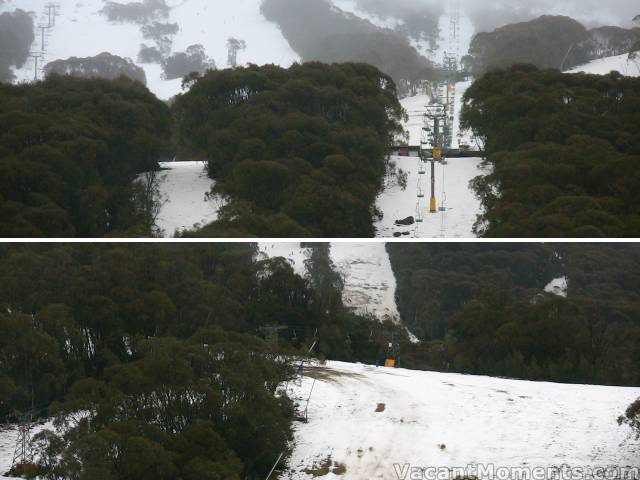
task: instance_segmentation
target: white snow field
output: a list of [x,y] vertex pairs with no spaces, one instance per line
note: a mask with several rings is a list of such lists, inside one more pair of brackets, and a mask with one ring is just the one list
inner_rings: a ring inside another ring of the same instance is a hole
[[465,467],[470,464],[493,464],[497,467],[550,467],[566,465],[574,467],[603,466],[638,466],[640,442],[633,439],[628,428],[618,426],[616,420],[640,394],[640,388],[627,388],[533,382],[488,377],[395,369],[329,361],[325,367],[310,367],[302,382],[289,384],[289,394],[304,406],[309,395],[308,423],[296,423],[294,447],[286,472],[280,478],[291,480],[305,480],[319,477],[328,480],[425,478],[421,476],[401,476],[407,467]]
[[[369,314],[381,321],[390,320],[396,323],[400,321],[395,299],[396,283],[387,251],[384,243],[352,243],[332,242],[330,248],[330,257],[335,266],[336,271],[340,274],[344,282],[343,301],[347,307],[360,314]],[[303,277],[308,273],[304,262],[310,255],[309,249],[303,247],[298,243],[290,243],[260,242],[259,247],[260,252],[266,257],[283,257],[287,259],[297,273]]]
[[[168,18],[161,22],[178,23],[181,30],[173,38],[173,52],[179,52],[194,44],[203,44],[208,56],[214,60],[219,69],[227,66],[227,38],[232,37],[245,40],[247,49],[238,53],[238,64],[253,63],[261,65],[271,63],[288,66],[299,59],[275,24],[267,21],[260,13],[260,0],[235,0],[227,2],[204,0],[167,0],[167,4],[172,7]],[[93,56],[106,51],[119,56],[132,59],[135,63],[142,43],[153,45],[152,41],[144,39],[139,25],[128,23],[111,23],[100,11],[104,5],[103,0],[86,0],[79,2],[65,0],[60,3],[59,15],[53,28],[48,31],[44,59],[39,66],[58,59]],[[138,64],[146,71],[148,88],[160,98],[167,99],[181,92],[181,79],[167,81],[160,79],[161,70],[159,65]],[[9,0],[0,5],[0,13],[19,8],[33,13],[35,24],[48,24],[45,5],[49,0]],[[31,81],[34,77],[34,65],[31,61],[15,73],[19,81]],[[41,50],[39,32],[33,49]]]
[[640,58],[630,59],[628,54],[593,60],[587,64],[574,68],[567,73],[578,73],[582,72],[592,74],[606,75],[612,71],[616,71],[626,76],[635,77],[640,76]]
[[221,198],[210,195],[211,189],[216,182],[208,177],[205,168],[206,163],[199,161],[186,161],[184,162],[160,162],[161,170],[158,183],[161,208],[156,224],[164,236],[172,236],[177,232],[204,226],[218,219],[217,211],[225,204]]

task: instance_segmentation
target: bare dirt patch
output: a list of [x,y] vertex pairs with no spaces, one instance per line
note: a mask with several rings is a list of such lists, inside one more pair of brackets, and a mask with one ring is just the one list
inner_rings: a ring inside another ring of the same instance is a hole
[[375,411],[376,413],[380,413],[385,411],[386,407],[385,403],[378,403]]
[[358,378],[363,376],[357,373],[345,372],[330,369],[326,367],[318,366],[309,366],[305,368],[305,375],[311,378],[318,380],[333,382],[337,382],[339,378],[343,377],[350,378]]
[[302,471],[303,472],[316,478],[325,476],[332,472],[335,475],[344,475],[347,470],[344,464],[332,461],[331,455],[326,458],[318,463]]

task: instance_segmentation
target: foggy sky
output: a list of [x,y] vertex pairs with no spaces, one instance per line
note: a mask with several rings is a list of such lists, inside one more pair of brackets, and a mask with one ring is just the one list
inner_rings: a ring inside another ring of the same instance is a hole
[[[579,21],[589,28],[605,25],[631,26],[633,17],[640,14],[640,3],[636,0],[461,0],[463,5],[463,11],[470,16],[479,31],[489,31],[509,23],[530,20],[544,14],[567,15]],[[387,3],[390,10],[397,4],[399,18],[405,12],[410,5],[443,4],[444,0],[392,0]]]
[[[560,14],[572,17],[589,27],[608,25],[615,25],[627,27],[631,25],[633,17],[640,13],[640,3],[635,0],[584,0],[484,0],[462,0],[465,9],[469,14],[487,24],[494,23],[493,28],[498,27],[500,22],[509,23],[514,18],[520,17],[516,21],[528,20],[543,14]],[[492,21],[490,16],[498,12],[498,17]]]

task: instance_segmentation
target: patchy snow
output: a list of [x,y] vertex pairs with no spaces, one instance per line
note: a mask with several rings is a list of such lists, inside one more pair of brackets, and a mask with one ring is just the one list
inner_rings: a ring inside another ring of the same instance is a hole
[[592,74],[606,75],[612,71],[617,71],[623,75],[632,77],[636,77],[640,76],[640,57],[635,59],[630,59],[628,54],[598,59],[592,61],[585,65],[579,66],[569,71],[568,73],[578,73],[582,72]]
[[[408,39],[410,44],[422,55],[436,64],[442,64],[449,44],[449,36],[451,17],[448,7],[445,12],[439,19],[439,41],[435,50],[428,40],[417,40],[413,38]],[[332,0],[333,4],[341,10],[352,14],[358,17],[368,21],[377,27],[395,30],[401,29],[405,23],[403,19],[391,17],[382,17],[359,8],[356,0]],[[468,52],[471,41],[475,33],[475,29],[470,19],[465,15],[463,6],[460,21],[460,29],[458,33],[458,39],[460,56],[464,56]]]
[[365,11],[359,8],[355,0],[332,0],[333,5],[343,11],[365,20],[380,28],[384,28],[393,30],[405,24],[401,19],[390,17],[383,18],[377,15]]
[[217,212],[224,203],[220,197],[210,195],[211,189],[216,183],[208,177],[205,168],[207,162],[195,161],[188,162],[161,162],[160,165],[163,170],[159,173],[159,189],[161,208],[156,224],[165,236],[172,236],[178,231],[196,228],[210,223],[218,219]]
[[387,252],[385,243],[368,243],[364,244],[350,243],[331,243],[331,258],[344,282],[343,300],[346,306],[361,314],[370,314],[381,320],[388,319],[399,324],[400,318],[395,299],[396,283],[389,256]]
[[406,327],[405,326],[405,330],[408,336],[410,343],[411,343],[415,344],[420,343],[420,339],[416,336]]
[[[618,426],[616,420],[640,394],[640,388],[628,388],[534,382],[476,376],[372,367],[359,364],[328,362],[326,367],[309,367],[307,374],[316,378],[308,409],[309,422],[295,424],[295,445],[283,479],[302,480],[314,478],[312,471],[330,457],[334,467],[344,465],[344,473],[328,473],[324,479],[356,480],[366,478],[399,478],[393,465],[421,467],[464,467],[470,464],[493,464],[497,467],[610,466],[636,466],[640,450],[640,441],[632,439],[630,428]],[[306,376],[301,382],[290,384],[290,395],[305,404],[314,380]]]
[[[202,44],[219,69],[227,67],[227,38],[233,37],[247,41],[247,49],[238,53],[238,64],[252,63],[260,65],[271,63],[288,66],[299,60],[276,25],[266,20],[260,13],[260,0],[236,0],[228,2],[213,2],[209,0],[168,0],[167,4],[172,7],[168,18],[161,22],[178,23],[181,30],[173,37],[173,52],[185,51],[189,45]],[[44,59],[39,66],[58,59],[93,56],[106,51],[136,61],[141,44],[153,45],[153,41],[144,39],[139,25],[128,23],[111,23],[100,11],[104,5],[103,0],[86,0],[82,2],[60,1],[59,15],[53,28],[48,30]],[[181,79],[167,81],[160,79],[161,70],[159,65],[138,64],[146,71],[148,88],[162,99],[167,99],[181,92]],[[9,0],[0,5],[0,13],[20,8],[33,13],[35,24],[48,25],[45,5],[49,0]],[[19,81],[31,81],[34,77],[34,64],[32,60],[16,72]],[[41,40],[38,30],[34,50],[41,51]]]
[[568,277],[564,276],[552,280],[549,284],[545,286],[544,291],[548,293],[552,293],[552,294],[566,298],[568,293]]
[[[330,250],[330,257],[337,271],[344,281],[343,300],[346,306],[361,314],[370,314],[381,321],[387,319],[396,322],[400,321],[395,299],[396,282],[391,266],[390,260],[384,243],[350,243],[332,242]],[[273,257],[280,256],[288,259],[297,274],[304,276],[308,275],[304,262],[310,255],[310,250],[297,243],[279,242],[260,242],[259,251],[267,257]]]

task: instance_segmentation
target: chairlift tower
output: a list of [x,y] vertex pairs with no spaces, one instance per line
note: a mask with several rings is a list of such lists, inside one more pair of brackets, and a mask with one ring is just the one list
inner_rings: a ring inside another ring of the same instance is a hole
[[47,2],[45,5],[45,11],[47,15],[48,19],[48,27],[51,28],[55,26],[56,22],[56,18],[60,13],[60,2]]
[[239,51],[246,49],[246,42],[243,40],[239,40],[232,37],[227,40],[228,58],[227,62],[228,66],[233,68],[237,67],[237,56]]
[[443,127],[446,121],[447,115],[446,105],[435,103],[426,107],[425,120],[425,124],[423,128],[423,141],[421,145],[420,155],[424,162],[430,162],[431,166],[431,184],[430,213],[437,213],[438,210],[435,192],[435,184],[436,180],[435,171],[435,162],[443,162],[443,149],[445,137],[445,133]]
[[441,101],[445,106],[447,110],[447,118],[443,126],[445,137],[443,146],[447,148],[452,148],[454,137],[453,133],[455,116],[455,87],[458,79],[460,52],[460,0],[449,0],[447,8],[449,19],[449,31],[447,45],[444,55],[443,62],[443,68],[445,75],[445,81],[442,86],[444,90]]
[[38,81],[39,69],[40,69],[39,64],[39,61],[43,61],[40,64],[44,63],[44,53],[42,52],[30,52],[29,57],[33,59],[34,63],[34,81]]
[[387,334],[389,341],[387,345],[387,351],[384,366],[390,368],[397,368],[399,365],[399,346],[396,340],[395,332],[391,332],[390,337],[388,332]]
[[17,436],[12,462],[12,466],[11,470],[13,474],[20,476],[26,475],[30,473],[34,470],[34,456],[31,438],[31,422],[32,424],[31,414],[25,413],[22,421],[18,428],[18,438]]

